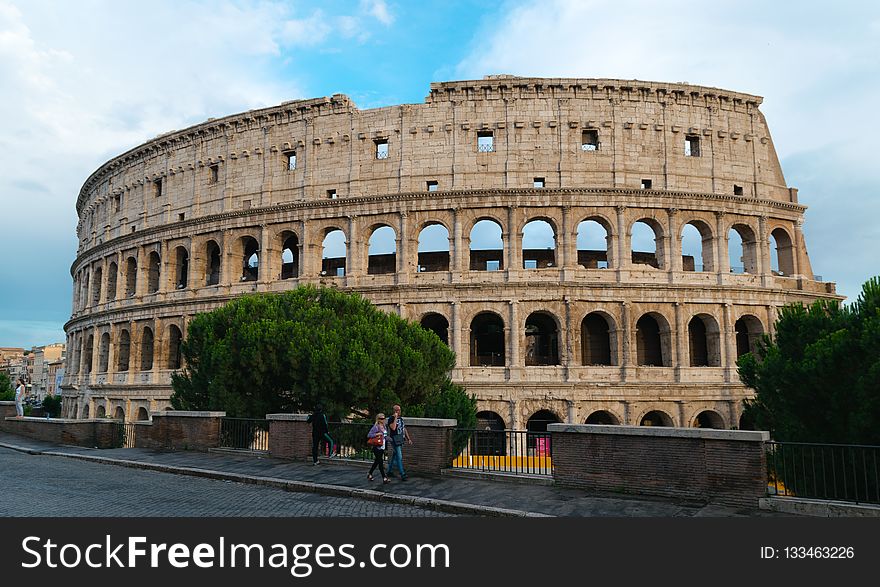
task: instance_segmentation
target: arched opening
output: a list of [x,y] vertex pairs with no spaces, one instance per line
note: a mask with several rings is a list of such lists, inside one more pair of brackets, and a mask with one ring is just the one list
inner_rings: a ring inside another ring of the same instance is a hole
[[662,229],[656,221],[644,219],[634,223],[631,230],[631,252],[633,265],[650,266],[658,269],[663,268],[662,249],[657,243],[662,243]]
[[610,231],[604,223],[593,219],[588,219],[579,223],[577,229],[577,263],[586,269],[607,268],[611,265],[611,244]]
[[705,314],[698,314],[691,319],[688,325],[688,334],[690,366],[695,367],[709,366],[716,367],[720,366],[720,330],[716,321],[712,316]]
[[181,331],[177,326],[172,324],[167,328],[168,338],[168,358],[167,365],[168,369],[179,369],[181,366],[181,345],[182,335]]
[[448,345],[449,333],[449,324],[447,319],[439,313],[431,313],[424,316],[421,320],[421,325],[422,327],[435,333],[444,343]]
[[221,253],[219,245],[214,241],[208,241],[206,244],[206,258],[207,262],[206,281],[206,285],[210,286],[219,284],[221,273]]
[[180,246],[175,249],[175,289],[184,289],[188,287],[189,267],[189,251],[184,247]]
[[139,407],[137,413],[137,421],[148,421],[149,419],[149,414],[146,408],[144,407]]
[[545,220],[537,219],[529,222],[523,227],[522,247],[523,269],[532,269],[551,268],[557,265],[555,253],[556,247],[556,237],[554,227]]
[[[83,419],[89,419],[90,415],[90,407],[88,403],[86,403],[83,407]],[[76,410],[77,406],[75,404],[73,407],[73,418],[76,418]]]
[[368,249],[368,261],[367,274],[388,274],[396,272],[396,234],[393,228],[386,225],[382,225],[374,230],[369,238]]
[[109,357],[110,337],[109,333],[105,332],[101,335],[99,349],[99,367],[98,371],[105,374],[108,370],[109,362]]
[[702,221],[692,221],[683,226],[681,237],[682,267],[683,271],[709,272],[714,271],[713,236],[710,227]]
[[114,413],[114,419],[119,420],[125,420],[125,413],[122,407],[118,406],[117,406]]
[[585,422],[586,424],[601,425],[620,425],[618,418],[611,412],[604,410],[599,410],[591,413],[587,418]]
[[96,305],[100,303],[101,292],[101,288],[103,279],[102,277],[103,273],[101,268],[97,267],[94,271],[92,282],[92,295],[91,304]]
[[82,367],[85,374],[90,374],[92,370],[93,351],[94,343],[94,334],[89,334],[84,344],[82,357],[83,355]]
[[154,344],[154,337],[152,329],[146,326],[143,331],[141,343],[141,371],[147,371],[151,370],[153,366]]
[[129,257],[126,262],[126,278],[125,289],[126,297],[132,297],[136,294],[137,280],[137,260],[133,257]]
[[672,418],[663,411],[655,410],[651,411],[644,415],[640,422],[639,426],[649,426],[672,427],[673,423]]
[[474,439],[471,449],[473,454],[478,455],[484,455],[501,456],[506,455],[506,438],[504,421],[497,413],[490,411],[481,411],[476,414],[477,421]]
[[259,254],[260,250],[258,241],[254,238],[249,236],[244,236],[240,241],[242,253],[242,271],[240,281],[245,282],[257,281],[259,277]]
[[763,325],[755,316],[749,315],[744,315],[738,319],[735,323],[736,346],[737,358],[747,353],[754,353],[758,342],[763,334]]
[[525,366],[559,365],[558,338],[558,331],[555,319],[548,314],[541,312],[535,312],[528,316],[525,325],[526,342],[525,347]]
[[473,271],[495,271],[504,270],[502,228],[495,220],[484,219],[477,222],[473,227],[470,234],[470,261],[469,268]]
[[79,293],[79,303],[81,308],[86,308],[89,304],[89,287],[90,279],[88,271],[84,271],[83,274],[81,286]]
[[716,412],[712,410],[705,410],[696,415],[691,427],[714,429],[725,429],[723,418]]
[[757,429],[757,426],[753,418],[748,411],[744,411],[740,416],[738,424],[738,430],[746,430],[753,431]]
[[148,257],[148,293],[156,293],[159,289],[160,280],[161,260],[159,255],[156,251],[152,251]]
[[418,239],[418,272],[448,271],[450,267],[450,249],[448,228],[441,224],[436,223],[427,225],[420,231]]
[[581,326],[581,339],[582,365],[612,365],[610,331],[609,324],[605,317],[598,313],[594,312],[584,317]]
[[108,301],[116,300],[117,290],[118,266],[115,262],[111,262],[108,267],[107,284],[107,289],[106,296]]
[[96,417],[102,419],[106,417],[105,406],[103,405],[98,405],[96,408]]
[[505,366],[505,348],[504,325],[503,321],[498,315],[491,312],[482,312],[472,320],[470,330],[470,366]]
[[645,314],[637,321],[636,328],[637,364],[641,366],[664,366],[666,357],[664,351],[661,336],[661,328],[656,317],[650,314]]
[[774,274],[782,276],[789,276],[793,275],[795,271],[794,262],[794,250],[791,239],[787,232],[781,228],[776,228],[771,233],[770,239],[771,241],[771,269]]
[[282,234],[282,264],[281,279],[291,279],[299,276],[299,245],[298,238],[295,233],[286,232]]
[[742,273],[757,274],[757,241],[754,230],[747,225],[743,224],[734,224],[729,231],[728,236],[728,250],[731,273]]
[[527,432],[527,446],[529,455],[548,457],[551,456],[551,449],[550,445],[551,439],[550,435],[547,431],[547,425],[554,423],[560,423],[559,419],[553,411],[543,409],[536,412],[528,419],[526,424]]
[[117,365],[117,371],[122,372],[128,371],[130,359],[130,334],[128,330],[122,330],[119,335]]
[[343,231],[339,229],[328,229],[323,240],[322,249],[322,265],[321,276],[344,276],[346,273],[346,267],[347,245],[345,235]]

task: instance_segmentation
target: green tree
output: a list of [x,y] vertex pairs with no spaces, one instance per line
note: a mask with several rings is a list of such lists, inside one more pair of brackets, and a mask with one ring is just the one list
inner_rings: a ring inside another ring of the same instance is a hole
[[0,371],[0,401],[10,401],[14,400],[14,389],[12,381],[9,376],[5,371]]
[[43,400],[42,405],[43,411],[51,417],[56,419],[60,416],[62,405],[62,400],[60,396],[47,395]]
[[875,277],[864,284],[859,299],[846,308],[833,301],[818,301],[809,306],[793,305],[782,309],[776,325],[776,335],[773,341],[766,337],[759,344],[755,354],[746,354],[738,360],[740,377],[745,384],[756,391],[755,399],[746,401],[745,417],[751,419],[759,429],[770,429],[775,440],[798,442],[880,444],[880,278]]
[[328,416],[339,418],[354,415],[366,418],[398,402],[403,406],[422,405],[441,390],[454,363],[454,354],[435,334],[393,314],[383,313],[361,296],[332,289],[307,286],[279,294],[254,294],[240,297],[221,307],[193,318],[181,348],[187,366],[172,378],[174,409],[225,410],[230,416],[259,417],[272,412],[308,411],[321,401]]

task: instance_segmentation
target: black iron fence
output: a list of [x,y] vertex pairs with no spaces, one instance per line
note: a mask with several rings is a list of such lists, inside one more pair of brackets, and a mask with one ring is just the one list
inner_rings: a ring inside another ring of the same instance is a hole
[[223,417],[221,421],[220,434],[220,448],[269,452],[269,421],[264,419],[256,419]]
[[113,444],[114,448],[135,448],[135,432],[136,428],[135,424],[119,420],[113,422],[113,434],[114,440]]
[[[343,459],[369,461],[373,460],[372,448],[366,443],[367,435],[373,424],[372,422],[329,422],[329,433],[335,444],[337,456]],[[330,448],[327,443],[322,443],[319,447],[319,455],[329,456]]]
[[453,443],[455,454],[452,465],[455,468],[516,474],[543,475],[552,475],[551,434],[547,432],[534,432],[519,430],[498,430],[456,429],[453,436]]
[[877,466],[880,459],[880,446],[823,444],[780,442],[766,442],[768,467],[768,493],[780,496],[793,496],[806,498],[880,504],[880,471]]

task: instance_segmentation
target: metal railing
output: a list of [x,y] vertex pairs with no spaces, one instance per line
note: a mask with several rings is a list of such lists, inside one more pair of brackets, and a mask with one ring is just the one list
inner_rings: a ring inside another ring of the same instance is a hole
[[484,353],[482,354],[475,354],[473,358],[471,366],[505,366],[505,356],[501,353]]
[[880,502],[880,470],[877,465],[880,460],[880,446],[802,443],[770,441],[766,443],[768,471],[768,493],[772,495],[876,504]]
[[[337,456],[342,459],[365,461],[373,461],[373,456],[372,448],[366,444],[367,435],[373,424],[369,422],[329,422],[329,434],[336,444]],[[319,454],[323,456],[329,456],[329,447],[324,444],[319,447]]]
[[135,424],[122,421],[116,421],[113,423],[114,427],[114,442],[113,446],[116,448],[135,448]]
[[269,422],[265,419],[256,419],[225,417],[221,418],[220,434],[220,448],[269,452]]
[[452,468],[498,472],[512,474],[541,475],[552,475],[551,434],[547,432],[532,432],[520,430],[492,430],[456,429],[453,435],[454,458],[452,464]]

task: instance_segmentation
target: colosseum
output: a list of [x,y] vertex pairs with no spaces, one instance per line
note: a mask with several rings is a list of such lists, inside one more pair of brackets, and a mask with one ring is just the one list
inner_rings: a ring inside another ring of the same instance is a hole
[[802,231],[804,211],[795,188],[787,187],[757,96],[695,85],[603,79],[547,79],[489,76],[481,80],[433,83],[424,103],[361,110],[345,95],[295,101],[221,118],[161,135],[105,163],[86,180],[77,199],[79,249],[71,269],[74,285],[72,317],[65,327],[71,360],[63,385],[64,415],[74,418],[109,416],[137,421],[169,406],[171,374],[181,366],[180,345],[190,319],[243,293],[281,291],[309,282],[362,293],[384,311],[395,312],[435,331],[457,354],[453,377],[478,397],[482,422],[493,427],[541,429],[549,421],[728,428],[741,426],[742,400],[751,393],[738,379],[735,362],[763,334],[772,334],[776,310],[784,304],[839,297],[834,286],[812,273]]

